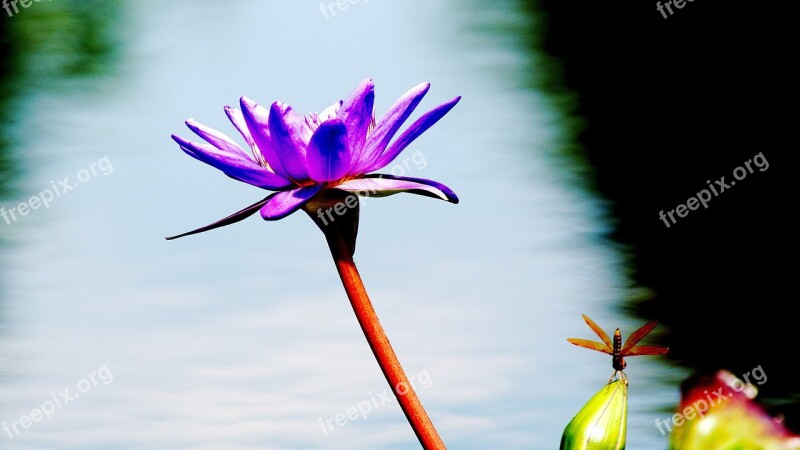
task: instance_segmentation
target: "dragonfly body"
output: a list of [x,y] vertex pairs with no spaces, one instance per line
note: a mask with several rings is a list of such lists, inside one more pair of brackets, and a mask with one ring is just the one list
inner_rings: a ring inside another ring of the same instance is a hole
[[612,366],[616,371],[620,371],[624,370],[627,365],[622,354],[622,336],[618,327],[615,331],[613,338]]
[[601,338],[602,342],[591,341],[586,339],[568,338],[567,340],[574,345],[608,354],[612,356],[612,366],[615,371],[612,377],[612,381],[615,376],[625,380],[627,379],[623,371],[627,365],[624,358],[628,356],[647,355],[660,355],[668,352],[668,348],[659,346],[643,345],[636,344],[654,329],[658,321],[651,321],[639,328],[630,335],[623,345],[623,341],[619,328],[616,329],[613,336],[613,340],[591,319],[587,316],[583,315],[584,320],[591,329]]

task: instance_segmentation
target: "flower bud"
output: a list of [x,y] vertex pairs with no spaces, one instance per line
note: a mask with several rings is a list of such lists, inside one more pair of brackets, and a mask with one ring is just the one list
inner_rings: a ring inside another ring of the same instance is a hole
[[627,422],[627,382],[621,378],[608,384],[593,396],[568,424],[562,436],[560,450],[621,450],[625,448]]

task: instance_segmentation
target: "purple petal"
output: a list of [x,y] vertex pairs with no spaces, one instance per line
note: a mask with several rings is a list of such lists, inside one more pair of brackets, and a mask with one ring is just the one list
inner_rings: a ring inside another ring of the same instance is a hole
[[274,102],[270,110],[269,117],[269,130],[270,136],[277,150],[281,165],[290,177],[296,181],[308,180],[308,172],[305,165],[305,159],[306,147],[312,135],[311,129],[303,116],[297,113],[289,106],[280,102]]
[[249,155],[237,144],[224,134],[214,129],[205,126],[189,118],[185,123],[192,131],[207,142],[223,152],[249,159]]
[[321,182],[335,181],[343,177],[350,167],[350,148],[348,142],[348,130],[343,122],[338,119],[331,119],[321,124],[312,137],[307,148],[306,159],[306,165],[310,176],[314,181]]
[[362,157],[368,131],[373,118],[374,110],[374,84],[370,78],[361,82],[352,94],[344,100],[337,116],[345,123],[348,130],[348,137],[350,150],[352,154],[352,161],[354,165]]
[[363,173],[363,169],[373,164],[378,157],[383,153],[388,144],[405,121],[411,114],[430,88],[430,83],[423,83],[408,91],[396,102],[389,109],[378,121],[375,128],[366,141],[364,151],[356,167],[356,170]]
[[461,98],[460,96],[450,101],[438,106],[425,114],[418,119],[406,130],[392,144],[376,162],[365,169],[365,172],[370,172],[379,169],[388,165],[412,142],[437,122],[453,108]]
[[284,169],[276,152],[277,147],[274,143],[270,135],[269,126],[269,111],[264,107],[245,97],[241,97],[240,102],[242,109],[242,113],[249,131],[261,154],[272,169],[279,175],[285,178],[290,178],[286,170]]
[[251,205],[246,208],[235,213],[225,218],[206,226],[199,228],[195,230],[166,238],[167,240],[171,240],[186,236],[203,232],[238,222],[256,213],[272,196],[271,195]]
[[314,185],[287,191],[281,192],[271,195],[266,203],[261,209],[261,215],[266,220],[279,220],[291,214],[296,211],[312,197],[321,190],[322,185]]
[[242,112],[239,109],[225,105],[224,109],[226,114],[231,122],[240,133],[247,143],[251,148],[255,148],[255,142],[248,128]]
[[227,175],[238,180],[264,189],[275,190],[283,189],[291,185],[291,182],[279,176],[256,164],[248,158],[226,153],[208,144],[201,144],[192,142],[175,135],[171,137],[177,142],[183,151],[189,155],[220,170]]
[[375,175],[369,175],[365,178],[353,179],[336,186],[334,188],[350,192],[356,192],[360,195],[375,197],[389,196],[397,193],[406,192],[436,198],[457,204],[459,200],[455,193],[448,187],[440,183],[431,180],[408,177],[402,177],[390,175],[377,174]]

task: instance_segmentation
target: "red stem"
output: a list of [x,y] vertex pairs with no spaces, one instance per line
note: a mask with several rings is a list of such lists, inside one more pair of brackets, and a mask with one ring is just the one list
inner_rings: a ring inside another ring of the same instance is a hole
[[365,289],[353,259],[335,258],[336,266],[358,321],[381,369],[392,389],[403,411],[424,449],[429,450],[438,450],[446,448],[415,392],[405,373],[381,325]]
[[379,365],[406,417],[424,449],[429,450],[447,450],[413,389],[382,327],[366,291],[353,259],[358,228],[359,206],[356,196],[334,190],[330,190],[317,197],[306,205],[305,210],[325,236],[342,282],[357,319]]

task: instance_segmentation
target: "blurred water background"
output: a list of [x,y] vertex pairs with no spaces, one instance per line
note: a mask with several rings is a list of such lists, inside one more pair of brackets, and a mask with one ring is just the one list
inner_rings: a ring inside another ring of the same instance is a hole
[[[0,204],[8,210],[68,178],[77,187],[14,220],[0,220],[0,421],[16,422],[66,390],[78,396],[27,428],[0,433],[3,449],[259,448],[406,449],[418,445],[399,408],[393,401],[330,431],[319,423],[385,392],[386,384],[357,325],[318,229],[301,213],[271,224],[256,218],[205,234],[167,243],[163,237],[210,223],[265,196],[259,189],[233,181],[183,154],[168,135],[191,136],[182,121],[190,117],[235,136],[221,108],[244,95],[264,103],[282,99],[303,112],[317,111],[348,94],[363,78],[375,79],[377,114],[419,81],[433,84],[420,112],[460,94],[463,102],[397,160],[404,175],[435,179],[451,186],[463,201],[457,206],[409,195],[364,201],[356,258],[375,306],[408,374],[425,381],[417,390],[448,446],[454,449],[556,449],[564,426],[611,373],[610,358],[570,346],[565,337],[593,337],[579,316],[584,312],[610,331],[619,326],[625,334],[657,315],[653,285],[639,278],[634,243],[619,236],[619,202],[608,191],[584,136],[593,125],[567,49],[551,47],[558,10],[521,1],[357,2],[344,9],[311,1],[109,1],[37,2],[0,22],[4,54],[0,75]],[[666,440],[652,424],[668,415],[679,397],[678,384],[698,364],[686,364],[688,343],[675,359],[645,357],[629,360],[630,398],[628,448],[666,448]],[[661,326],[650,340],[664,343],[669,326]]]

